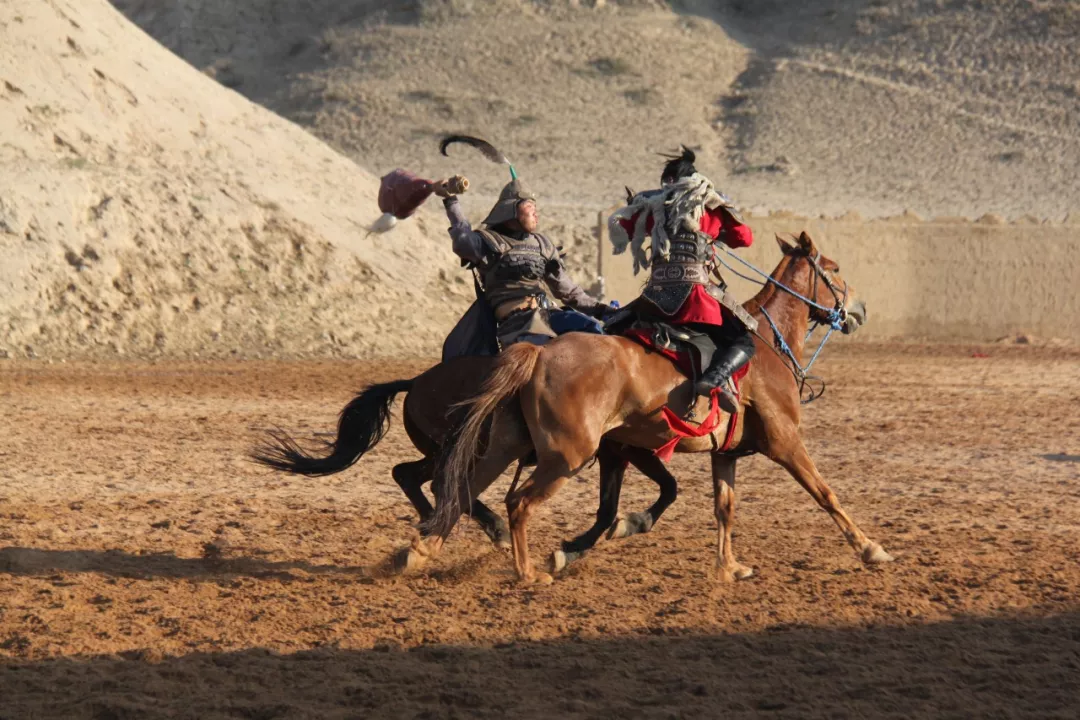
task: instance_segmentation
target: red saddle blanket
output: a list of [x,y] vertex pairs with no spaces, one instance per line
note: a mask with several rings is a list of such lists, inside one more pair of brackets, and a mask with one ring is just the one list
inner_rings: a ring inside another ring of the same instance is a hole
[[[670,460],[679,442],[684,438],[697,438],[711,434],[718,428],[725,414],[720,410],[717,396],[720,390],[714,390],[710,398],[709,411],[705,419],[698,425],[691,425],[665,405],[660,412],[675,437],[654,451],[655,455],[665,462]],[[626,331],[623,335],[662,355],[672,361],[682,374],[692,378],[695,372],[694,361],[689,351],[678,351],[657,346],[653,334],[646,329],[635,328]],[[738,413],[727,415],[728,423],[724,442],[719,448],[722,452],[731,449],[737,425]],[[737,398],[741,396],[741,382],[749,370],[751,364],[747,363],[734,374],[732,378]]]

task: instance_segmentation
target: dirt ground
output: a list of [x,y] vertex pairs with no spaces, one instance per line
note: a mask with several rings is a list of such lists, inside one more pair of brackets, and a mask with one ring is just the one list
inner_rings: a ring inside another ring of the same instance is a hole
[[[493,549],[475,524],[462,528],[430,569],[404,578],[374,579],[369,570],[411,537],[412,510],[388,475],[391,465],[414,454],[399,424],[370,456],[345,474],[315,481],[271,474],[245,461],[245,451],[261,429],[279,425],[307,436],[330,430],[341,406],[364,384],[414,374],[420,363],[272,362],[82,365],[5,361],[0,372],[0,718],[210,718],[493,717],[658,718],[767,715],[790,717],[1077,717],[1080,693],[1080,351],[1060,348],[844,345],[820,361],[830,391],[805,412],[804,432],[812,453],[850,514],[898,559],[883,569],[863,569],[827,517],[781,469],[758,457],[740,462],[736,553],[758,573],[750,580],[728,586],[712,575],[715,536],[706,458],[679,456],[672,465],[682,482],[680,498],[649,535],[604,543],[547,588],[517,586],[507,553]],[[595,506],[596,470],[567,486],[534,521],[534,553],[546,552],[588,523]],[[656,494],[651,484],[632,473],[623,498],[625,510],[642,509]],[[498,509],[502,482],[487,497]]]

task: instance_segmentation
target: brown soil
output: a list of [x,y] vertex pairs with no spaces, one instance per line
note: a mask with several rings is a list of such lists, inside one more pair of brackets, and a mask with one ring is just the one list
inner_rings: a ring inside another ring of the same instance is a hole
[[[415,455],[399,425],[354,471],[318,481],[269,474],[244,461],[244,452],[259,428],[279,424],[306,434],[329,430],[339,409],[360,385],[414,373],[418,364],[290,363],[55,365],[13,361],[0,368],[0,716],[101,718],[494,717],[693,717],[771,713],[793,717],[1075,717],[1080,684],[1078,527],[1080,486],[1079,352],[1067,348],[863,346],[840,347],[823,360],[822,374],[833,381],[827,396],[805,411],[805,433],[812,453],[851,514],[898,559],[883,570],[862,568],[823,512],[777,467],[758,457],[741,462],[737,555],[756,569],[756,578],[733,586],[719,583],[710,572],[715,541],[705,457],[677,457],[672,467],[683,482],[681,497],[650,535],[603,544],[549,588],[522,588],[513,581],[509,556],[492,549],[475,525],[460,530],[431,569],[402,579],[373,579],[368,570],[409,539],[413,513],[387,473],[392,464]],[[596,503],[594,468],[559,494],[533,524],[536,553],[587,525]],[[656,492],[639,478],[629,481],[623,507],[639,510]],[[501,484],[488,497],[496,508]]]

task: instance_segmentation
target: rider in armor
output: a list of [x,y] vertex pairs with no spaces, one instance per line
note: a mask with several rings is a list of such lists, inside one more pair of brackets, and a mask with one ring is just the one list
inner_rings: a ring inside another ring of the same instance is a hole
[[545,291],[545,285],[557,299],[575,309],[597,318],[613,309],[591,297],[570,278],[564,266],[562,250],[545,236],[537,232],[538,218],[535,195],[516,176],[503,189],[498,200],[486,218],[482,229],[474,230],[463,214],[458,198],[449,191],[445,182],[437,183],[435,192],[442,197],[451,225],[449,229],[454,251],[465,265],[477,271],[480,291],[497,324],[496,333],[499,349],[521,341],[542,345],[557,336],[548,319],[552,305]]
[[[641,296],[634,303],[634,308],[643,320],[653,319],[674,326],[683,326],[707,334],[716,346],[716,352],[694,387],[699,395],[708,396],[719,390],[719,405],[730,414],[739,408],[730,384],[731,376],[753,357],[755,350],[751,331],[757,323],[723,288],[710,280],[710,274],[716,270],[713,243],[718,240],[733,248],[750,247],[754,236],[728,198],[716,190],[710,181],[695,170],[695,153],[684,147],[679,156],[670,156],[663,170],[660,189],[632,195],[627,206],[614,213],[609,223],[616,254],[632,247],[635,274],[642,268],[651,270],[648,282]],[[651,252],[646,251],[645,238],[651,238]]]

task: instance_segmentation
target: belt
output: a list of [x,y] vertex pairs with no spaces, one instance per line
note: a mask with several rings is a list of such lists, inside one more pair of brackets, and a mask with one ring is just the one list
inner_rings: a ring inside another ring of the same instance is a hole
[[536,296],[530,296],[520,299],[508,300],[495,307],[494,314],[497,321],[501,322],[515,312],[526,310],[533,310],[540,307],[540,299]]
[[704,264],[698,263],[689,263],[669,262],[653,266],[650,278],[649,284],[657,285],[668,284],[707,284],[709,278]]

